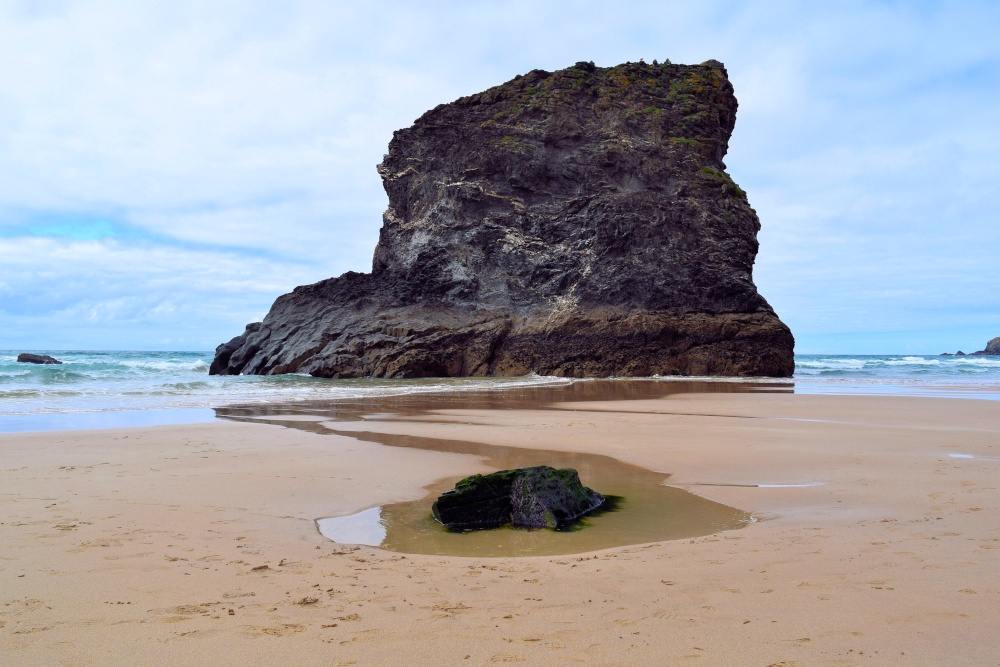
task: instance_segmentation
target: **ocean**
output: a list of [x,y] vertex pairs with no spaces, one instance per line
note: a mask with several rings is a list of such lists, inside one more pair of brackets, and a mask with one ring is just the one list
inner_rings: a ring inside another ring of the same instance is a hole
[[[310,401],[419,393],[498,389],[573,382],[564,378],[546,377],[432,379],[410,380],[328,380],[299,375],[269,376],[208,376],[212,352],[35,351],[59,358],[64,364],[46,366],[15,362],[16,351],[0,351],[0,432],[128,426],[214,421],[213,408],[234,405]],[[898,355],[796,355],[796,372],[792,379],[764,380],[778,389],[806,393],[833,393],[944,396],[1000,400],[1000,357],[965,356],[960,357]],[[681,380],[677,378],[660,378],[663,382]]]
[[796,393],[915,395],[1000,400],[1000,356],[876,355],[796,355],[794,381]]

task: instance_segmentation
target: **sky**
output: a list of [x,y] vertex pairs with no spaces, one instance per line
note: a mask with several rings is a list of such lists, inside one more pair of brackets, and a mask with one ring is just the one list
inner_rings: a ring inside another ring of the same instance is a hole
[[797,338],[797,353],[931,353],[978,350],[1000,333],[1000,39],[1000,3],[907,1],[781,2],[712,1],[414,2],[394,1],[170,2],[5,0],[0,9],[0,350],[212,350],[264,316],[275,298],[295,287],[353,270],[368,271],[387,201],[376,170],[394,130],[410,126],[424,111],[538,68],[555,71],[586,59],[607,67],[628,61],[725,62],[740,105],[726,166],[762,220],[754,282]]

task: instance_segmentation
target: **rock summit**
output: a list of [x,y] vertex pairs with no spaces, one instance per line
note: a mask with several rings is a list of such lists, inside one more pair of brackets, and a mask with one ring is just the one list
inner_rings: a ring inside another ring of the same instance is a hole
[[434,108],[394,135],[379,171],[389,201],[370,273],[351,273],[298,288],[278,298],[265,318],[217,349],[211,374],[305,373],[330,378],[514,375],[533,373],[574,377],[675,375],[790,376],[793,371],[793,336],[753,285],[752,273],[760,224],[743,191],[726,172],[724,162],[738,104],[723,64],[710,60],[700,65],[628,63],[603,69],[585,61],[555,72],[536,70],[488,90]]

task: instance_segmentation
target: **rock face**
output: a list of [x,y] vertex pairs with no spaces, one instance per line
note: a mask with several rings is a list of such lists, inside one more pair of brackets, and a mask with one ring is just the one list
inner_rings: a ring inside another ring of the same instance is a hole
[[996,337],[988,342],[984,350],[972,353],[978,355],[996,355],[1000,356],[1000,337]]
[[569,525],[585,514],[598,508],[606,501],[602,495],[582,485],[576,470],[540,466],[501,471],[488,475],[475,475],[462,480],[452,489],[442,493],[432,507],[432,513],[439,522],[453,530],[473,530],[497,528],[508,525],[527,528],[560,528]]
[[538,374],[568,376],[655,375],[791,376],[794,339],[751,280],[760,224],[744,193],[723,169],[738,104],[722,63],[710,61],[696,66],[632,63],[601,69],[588,62],[552,73],[536,70],[501,85],[428,111],[409,128],[395,132],[379,171],[389,200],[370,274],[350,273],[297,289],[277,299],[264,320],[217,349],[211,374],[307,373],[319,377],[405,377]]
[[20,353],[16,359],[16,362],[39,364],[49,365],[54,364],[61,364],[64,363],[48,355],[40,355],[29,353]]

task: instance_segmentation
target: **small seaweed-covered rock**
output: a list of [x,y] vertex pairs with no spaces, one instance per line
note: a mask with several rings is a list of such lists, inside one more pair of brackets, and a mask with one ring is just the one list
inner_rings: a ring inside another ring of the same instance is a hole
[[495,472],[489,475],[474,475],[458,482],[455,487],[441,494],[431,509],[436,520],[453,530],[473,530],[497,528],[512,524],[516,527],[556,529],[569,525],[584,515],[600,507],[606,501],[601,494],[582,485],[575,469],[554,469],[548,465]]
[[601,494],[583,485],[575,469],[556,469],[546,466],[522,469],[522,473],[515,478],[511,491],[512,524],[519,527],[555,529],[570,524],[583,515],[600,507],[606,501]]
[[40,355],[29,353],[22,353],[18,355],[16,362],[26,363],[41,364],[45,365],[62,364],[62,362],[48,355]]

